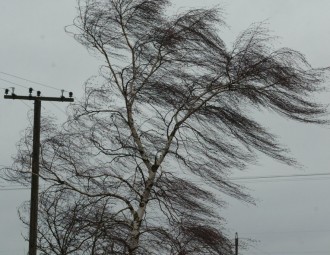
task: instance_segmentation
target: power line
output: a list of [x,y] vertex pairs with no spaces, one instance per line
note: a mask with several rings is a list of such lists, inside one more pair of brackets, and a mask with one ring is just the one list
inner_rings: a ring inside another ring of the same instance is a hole
[[[267,251],[266,254],[272,254],[276,255],[276,254],[280,255],[287,254],[330,254],[330,250],[328,251]],[[264,254],[266,253],[259,251],[261,252],[255,252],[252,254]]]
[[13,191],[24,190],[28,190],[31,188],[0,188],[0,191]]
[[[238,181],[244,183],[251,183],[270,182],[274,182],[293,181],[297,181],[318,180],[330,180],[330,173],[324,172],[325,173],[304,174],[279,175],[263,176],[254,176],[238,177],[228,178],[223,181],[231,181],[235,182]],[[190,182],[203,184],[212,183],[212,181],[206,180],[205,181],[201,180],[189,180],[185,179],[186,181],[190,181]],[[315,178],[307,178],[309,177],[317,177]],[[290,179],[285,179],[285,178],[289,178]]]
[[[20,76],[12,74],[6,72],[0,71],[0,73],[5,75],[19,79],[28,82],[39,85],[45,87],[53,89],[59,91],[61,91],[61,89],[56,88],[52,86],[42,83],[30,80]],[[64,90],[67,92],[69,91]]]
[[240,180],[234,181],[232,182],[239,183],[249,184],[256,183],[271,183],[282,182],[280,183],[287,182],[295,182],[312,181],[323,181],[330,180],[330,177],[325,177],[321,178],[321,177],[310,178],[306,178],[298,177],[299,178],[283,179],[275,179],[277,178],[271,179],[265,179],[247,180]]
[[326,233],[330,232],[330,229],[315,229],[313,230],[301,230],[283,231],[272,231],[254,232],[242,232],[241,234],[246,236],[257,235],[267,235],[272,234],[276,235],[289,234],[306,233]]
[[31,110],[32,108],[32,107],[28,105],[28,104],[23,101],[19,101],[21,102]]
[[67,113],[62,109],[54,103],[52,102],[50,102],[53,106],[66,115]]
[[301,177],[324,176],[330,176],[330,173],[328,172],[325,172],[323,173],[304,174],[298,174],[284,175],[280,175],[262,176],[256,176],[238,177],[231,178],[228,180],[249,180],[262,179],[266,179],[283,178]]
[[[245,183],[264,182],[272,182],[293,181],[297,181],[318,180],[330,180],[330,177],[328,178],[320,178],[323,176],[330,176],[330,174],[330,173],[316,173],[314,174],[298,174],[286,175],[268,176],[264,176],[244,177],[238,177],[229,179],[227,179],[231,181],[240,180]],[[0,191],[3,190],[19,190],[23,189],[24,190],[26,188],[20,188],[16,189],[11,187],[16,186],[14,185],[3,185],[1,186],[0,187]],[[206,183],[209,181],[187,180],[185,181],[190,181],[194,183]],[[311,177],[314,176],[322,176],[317,179],[305,178],[300,178],[303,177]],[[285,180],[281,179],[277,180],[276,179],[279,178],[295,178],[297,179]],[[275,179],[276,180],[271,180],[271,179]],[[267,180],[262,180],[265,179]],[[253,181],[248,181],[251,180]]]
[[13,184],[5,185],[8,183],[0,183],[0,188],[9,187],[23,187],[26,185],[20,184]]
[[5,79],[0,78],[1,81],[4,81],[13,85],[14,85],[28,89],[28,87],[23,85],[21,85],[11,81],[9,81]]

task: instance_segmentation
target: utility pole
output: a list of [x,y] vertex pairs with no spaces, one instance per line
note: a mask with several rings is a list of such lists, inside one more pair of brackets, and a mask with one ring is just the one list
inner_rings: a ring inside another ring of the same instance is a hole
[[238,234],[236,231],[235,236],[235,255],[238,255]]
[[14,93],[14,87],[11,95],[8,95],[9,91],[7,88],[5,92],[4,98],[7,99],[30,100],[34,100],[34,115],[33,138],[32,168],[31,189],[30,214],[30,219],[29,242],[29,255],[37,255],[37,243],[38,209],[38,204],[39,182],[39,165],[40,143],[40,131],[41,109],[41,101],[49,101],[70,102],[74,101],[72,92],[69,93],[69,98],[65,98],[63,95],[64,90],[62,90],[62,97],[41,97],[41,92],[37,90],[37,96],[32,96],[32,88],[29,89],[29,96],[19,96]]

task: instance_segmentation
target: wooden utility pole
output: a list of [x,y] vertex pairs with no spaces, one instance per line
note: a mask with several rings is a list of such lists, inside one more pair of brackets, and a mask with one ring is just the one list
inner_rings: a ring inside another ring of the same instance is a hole
[[238,255],[238,234],[236,231],[235,238],[235,255]]
[[30,213],[30,220],[29,243],[29,255],[35,255],[37,248],[36,249],[37,243],[37,229],[38,207],[38,203],[39,181],[39,163],[40,141],[40,130],[41,108],[41,101],[35,99],[34,106],[34,115],[33,138],[32,169],[31,186],[31,190]]
[[39,165],[40,143],[40,131],[41,109],[41,101],[50,101],[69,102],[73,102],[74,100],[72,97],[72,92],[69,93],[69,98],[64,98],[62,89],[62,97],[41,97],[40,91],[37,91],[37,96],[32,96],[32,88],[29,89],[29,96],[19,96],[14,94],[14,89],[11,95],[8,95],[9,90],[6,88],[4,99],[34,100],[34,115],[33,138],[32,170],[31,187],[30,215],[29,245],[29,255],[37,255],[37,247],[38,207],[39,179]]

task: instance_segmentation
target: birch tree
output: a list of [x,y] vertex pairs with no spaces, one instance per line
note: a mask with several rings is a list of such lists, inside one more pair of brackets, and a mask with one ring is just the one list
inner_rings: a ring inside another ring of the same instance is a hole
[[[193,9],[170,15],[167,8],[171,2],[163,0],[87,0],[79,3],[78,14],[72,26],[67,27],[67,31],[94,56],[102,62],[99,75],[86,81],[84,98],[69,107],[69,119],[61,128],[49,123],[43,128],[41,171],[40,176],[48,186],[41,196],[52,198],[40,209],[43,220],[53,218],[61,211],[69,213],[58,222],[63,227],[67,219],[75,224],[75,236],[86,243],[79,245],[75,241],[70,245],[76,249],[66,253],[59,253],[49,250],[49,254],[174,254],[232,254],[232,245],[222,228],[222,220],[219,210],[223,205],[222,194],[247,202],[253,202],[252,198],[244,192],[244,188],[231,182],[229,178],[232,171],[243,170],[248,164],[255,163],[259,152],[288,165],[296,164],[274,135],[255,119],[253,112],[266,109],[290,119],[305,123],[325,124],[326,107],[312,100],[315,93],[322,91],[326,69],[313,69],[302,54],[289,48],[273,49],[272,44],[274,39],[262,23],[253,25],[239,35],[232,45],[226,45],[220,36],[220,28],[225,25],[218,9]],[[22,141],[19,153],[7,174],[13,179],[28,183],[30,162],[29,140],[27,135]],[[40,247],[48,246],[46,240],[56,240],[64,237],[40,235]],[[60,206],[61,210],[53,211],[45,209]],[[69,196],[62,196],[63,192],[68,192]]]

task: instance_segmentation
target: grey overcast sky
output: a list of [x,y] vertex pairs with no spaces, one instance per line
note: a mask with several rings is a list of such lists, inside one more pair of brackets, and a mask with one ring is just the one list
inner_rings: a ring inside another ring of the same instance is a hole
[[[76,2],[65,0],[12,0],[8,1],[0,0],[0,93],[4,92],[3,88],[14,87],[17,94],[27,94],[27,89],[17,85],[40,89],[43,95],[52,96],[60,95],[60,89],[72,90],[77,96],[82,95],[82,85],[87,78],[98,73],[98,67],[101,62],[88,54],[85,49],[64,32],[64,26],[71,24],[76,12]],[[236,181],[246,186],[257,201],[257,206],[247,205],[227,198],[228,207],[220,210],[227,221],[226,227],[232,236],[236,231],[241,238],[252,238],[258,240],[252,248],[239,252],[244,255],[261,254],[287,255],[292,254],[330,254],[330,176],[301,177],[242,180]],[[330,66],[330,0],[205,0],[201,1],[191,0],[174,0],[172,9],[198,6],[211,7],[217,5],[222,6],[225,11],[224,17],[230,28],[222,29],[222,35],[226,42],[230,43],[238,33],[254,22],[267,21],[269,29],[278,37],[279,46],[290,47],[304,53],[314,67]],[[280,137],[280,140],[290,148],[294,157],[303,165],[302,169],[291,168],[277,163],[265,157],[261,157],[258,166],[252,166],[244,172],[234,173],[233,177],[287,175],[329,173],[330,153],[330,128],[294,123],[265,112],[257,115],[261,121]],[[17,208],[23,201],[29,199],[29,190],[16,190],[16,186],[0,182],[0,255],[21,255],[27,253],[27,244],[21,236],[24,229],[18,218]],[[20,133],[28,124],[27,116],[29,109],[33,108],[33,103],[0,99],[0,165],[8,165],[11,161],[11,157],[15,152],[15,145],[20,137]],[[65,118],[65,104],[44,103],[42,111],[52,113],[61,119]],[[52,86],[58,90],[33,84],[7,75],[11,74]],[[329,104],[330,94],[326,92],[315,98]]]

